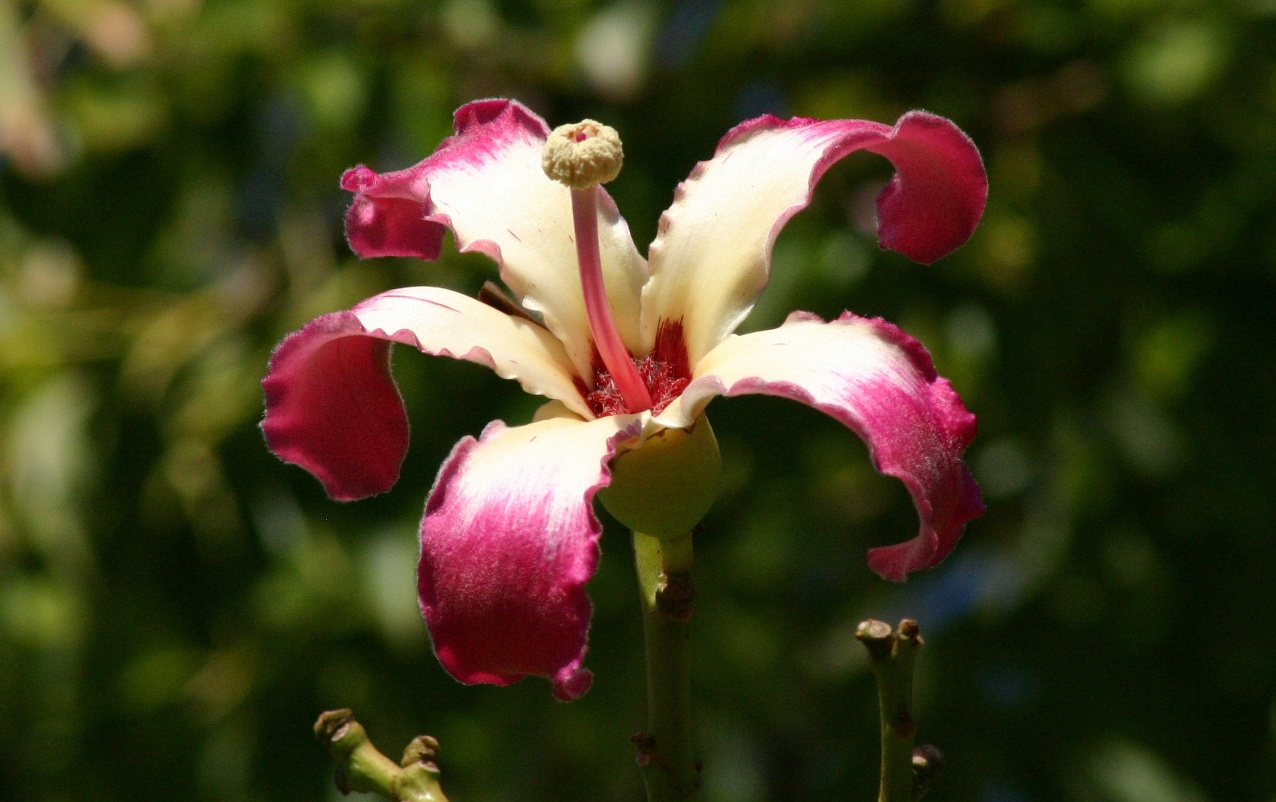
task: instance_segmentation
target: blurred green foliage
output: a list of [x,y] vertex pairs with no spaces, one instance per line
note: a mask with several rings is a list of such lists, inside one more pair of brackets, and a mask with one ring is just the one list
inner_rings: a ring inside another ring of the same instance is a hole
[[857,439],[816,412],[770,398],[717,401],[710,412],[726,458],[725,491],[698,543],[695,673],[707,802],[872,799],[876,780],[875,698],[852,632],[861,617],[918,616],[929,641],[920,666],[920,736],[950,756],[934,798],[1006,802],[1178,802],[1276,799],[1272,696],[1276,688],[1276,6],[1269,0],[464,0],[0,0],[0,789],[15,800],[277,800],[334,798],[328,760],[308,731],[320,709],[350,705],[389,754],[423,731],[440,737],[446,788],[454,800],[640,800],[629,736],[643,725],[640,618],[626,534],[609,522],[594,597],[590,694],[564,706],[536,679],[507,689],[457,686],[434,661],[414,600],[415,527],[436,467],[455,441],[495,417],[524,422],[536,403],[481,369],[400,350],[394,359],[415,428],[403,480],[391,494],[349,506],[327,501],[315,480],[269,455],[259,435],[260,379],[273,343],[308,319],[395,285],[430,283],[473,293],[492,272],[485,259],[448,253],[438,264],[354,260],[342,241],[340,171],[359,162],[384,170],[419,161],[449,132],[451,110],[477,96],[518,96],[555,124],[593,116],[621,130],[628,158],[613,191],[641,247],[678,182],[732,124],[763,112],[886,120],[919,106],[956,119],[980,144],[992,178],[989,212],[971,244],[931,269],[875,249],[869,202],[890,167],[866,155],[838,166],[776,244],[774,280],[748,326],[773,326],[791,309],[883,315],[920,337],[981,419],[970,457],[990,508],[943,567],[896,587],[866,570],[865,549],[909,537],[917,523],[903,488],[874,474]]

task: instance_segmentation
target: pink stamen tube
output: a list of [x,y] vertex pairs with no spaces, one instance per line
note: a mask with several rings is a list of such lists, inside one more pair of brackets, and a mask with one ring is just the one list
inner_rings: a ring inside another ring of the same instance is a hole
[[653,404],[647,389],[638,372],[631,356],[617,330],[605,289],[603,278],[597,226],[597,198],[598,188],[596,184],[585,188],[571,190],[572,206],[577,255],[581,282],[590,329],[602,361],[610,373],[630,412],[638,412],[650,409]]

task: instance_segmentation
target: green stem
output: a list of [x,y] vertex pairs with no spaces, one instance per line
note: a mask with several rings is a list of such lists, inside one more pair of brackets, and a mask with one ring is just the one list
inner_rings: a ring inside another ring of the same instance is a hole
[[880,702],[881,760],[879,802],[914,802],[920,789],[915,787],[913,747],[916,725],[912,705],[913,671],[917,653],[923,644],[916,620],[906,619],[901,621],[897,633],[886,623],[872,620],[861,622],[855,634],[869,652],[871,668],[877,681]]
[[314,727],[318,740],[327,744],[331,754],[340,764],[336,778],[337,787],[344,795],[352,791],[378,794],[395,802],[448,802],[439,784],[439,770],[435,762],[438,752],[438,742],[430,736],[418,736],[405,749],[401,763],[397,764],[378,750],[372,743],[362,725],[354,719],[351,709],[341,709],[322,713]]
[[692,558],[690,536],[671,541],[663,541],[634,531],[634,549],[644,610],[649,720],[647,732],[634,737],[638,748],[638,760],[650,802],[675,802],[689,798],[697,792],[700,784],[699,769],[694,757],[689,664],[690,617],[693,609],[694,592],[689,570]]

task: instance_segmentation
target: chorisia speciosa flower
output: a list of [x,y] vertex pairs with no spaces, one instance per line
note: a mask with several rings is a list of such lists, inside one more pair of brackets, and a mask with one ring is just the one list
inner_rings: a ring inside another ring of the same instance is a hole
[[[917,341],[886,321],[844,314],[831,322],[797,311],[777,329],[734,335],[768,281],[771,246],[786,221],[809,203],[814,184],[834,162],[859,149],[890,159],[897,173],[878,198],[880,245],[927,264],[965,243],[980,219],[988,190],[981,159],[968,137],[947,120],[924,112],[908,112],[893,126],[867,121],[761,117],[737,125],[678,188],[644,260],[610,197],[599,186],[620,168],[620,144],[613,131],[590,121],[551,131],[543,120],[518,102],[484,99],[456,111],[455,134],[417,166],[381,175],[362,165],[344,173],[341,186],[356,194],[346,220],[349,242],[358,255],[437,258],[448,228],[460,249],[491,256],[514,299],[489,289],[477,299],[440,287],[397,288],[311,322],[278,345],[265,380],[265,437],[274,454],[315,474],[333,499],[356,499],[386,491],[396,482],[409,439],[405,410],[388,366],[391,343],[482,364],[548,400],[526,426],[493,421],[478,438],[462,438],[440,468],[420,528],[419,599],[438,658],[461,682],[509,684],[529,674],[548,677],[559,699],[575,699],[593,678],[583,664],[591,606],[583,587],[595,571],[601,527],[591,505],[598,494],[623,523],[657,537],[677,537],[696,523],[712,501],[718,455],[703,409],[714,397],[758,393],[792,398],[838,419],[866,442],[876,469],[905,483],[920,517],[920,531],[910,541],[869,551],[869,566],[889,580],[935,565],[951,551],[966,522],[983,511],[978,490],[961,456],[974,435],[975,419]],[[636,466],[623,491],[618,487],[631,456]],[[661,465],[679,477],[663,481]]]

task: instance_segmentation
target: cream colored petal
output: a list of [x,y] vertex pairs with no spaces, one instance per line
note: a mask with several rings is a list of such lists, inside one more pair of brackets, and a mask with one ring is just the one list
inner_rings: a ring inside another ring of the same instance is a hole
[[[342,179],[342,187],[357,194],[346,221],[351,246],[362,256],[413,255],[429,259],[438,258],[442,225],[452,230],[461,251],[480,251],[498,262],[502,279],[528,309],[541,313],[548,328],[563,342],[578,372],[592,379],[592,344],[579,276],[569,189],[545,176],[540,162],[548,128],[539,117],[517,102],[489,100],[469,104],[456,111],[456,135],[443,142],[435,153],[412,168],[380,175],[365,167],[352,168]],[[648,276],[647,265],[633,243],[627,226],[607,192],[599,191],[599,243],[605,283],[620,336],[632,352],[641,353],[639,314],[641,289]]]
[[676,192],[674,203],[661,219],[659,235],[649,250],[651,278],[643,292],[642,331],[650,344],[663,321],[681,321],[692,365],[740,324],[767,283],[772,244],[787,220],[809,203],[814,186],[832,163],[861,148],[888,157],[897,169],[895,177],[878,199],[880,244],[927,264],[963,244],[973,231],[984,209],[987,185],[980,156],[968,137],[947,120],[922,112],[909,112],[894,127],[868,121],[759,118],[739,125],[723,138],[712,160],[699,164]]
[[975,435],[975,421],[947,380],[937,375],[930,358],[919,342],[883,320],[859,318],[848,313],[829,323],[806,313],[794,313],[780,328],[727,338],[700,361],[674,415],[683,417],[697,415],[713,397],[759,393],[788,398],[815,408],[838,420],[862,438],[878,471],[902,480],[912,496],[921,524],[917,536],[906,542],[869,551],[869,566],[887,579],[903,580],[909,572],[934,566],[954,548],[966,522],[983,512],[979,491],[961,456]]
[[434,287],[413,287],[394,290],[372,297],[351,310],[368,333],[383,332],[389,339],[407,344],[432,355],[449,356],[488,365],[500,377],[518,381],[526,392],[557,400],[579,415],[592,417],[575,384],[575,370],[561,343],[544,328],[521,318],[510,316],[477,300],[450,290]]

